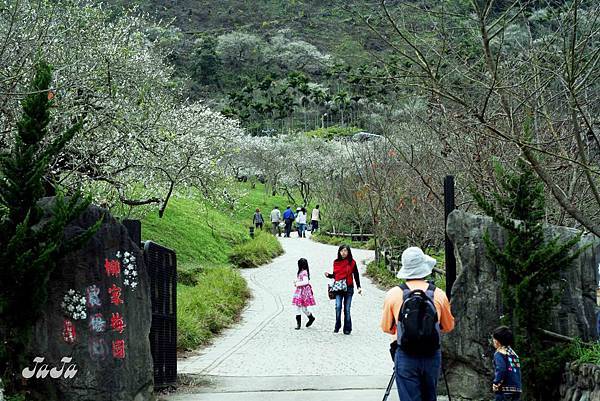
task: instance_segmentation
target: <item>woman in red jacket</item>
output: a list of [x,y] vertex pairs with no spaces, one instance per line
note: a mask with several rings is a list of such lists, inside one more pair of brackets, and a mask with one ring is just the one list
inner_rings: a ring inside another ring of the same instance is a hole
[[333,278],[336,282],[345,280],[347,289],[346,291],[338,291],[336,294],[336,320],[334,333],[338,333],[342,325],[341,322],[342,304],[344,311],[344,318],[343,333],[349,335],[352,330],[351,314],[350,313],[351,303],[354,292],[354,281],[360,295],[362,292],[357,264],[353,258],[350,247],[346,245],[341,245],[338,250],[337,258],[333,263],[333,273],[324,272],[327,278]]

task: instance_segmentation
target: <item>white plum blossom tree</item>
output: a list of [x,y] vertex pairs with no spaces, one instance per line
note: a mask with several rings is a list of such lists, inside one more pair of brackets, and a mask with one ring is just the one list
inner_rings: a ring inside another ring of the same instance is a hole
[[49,178],[66,188],[85,187],[91,190],[97,201],[110,206],[121,204],[132,206],[157,204],[161,216],[174,190],[193,186],[201,188],[204,194],[217,191],[214,184],[220,171],[220,161],[228,137],[244,135],[238,124],[200,104],[187,105],[180,100],[180,86],[173,76],[173,67],[165,61],[167,55],[157,43],[160,39],[155,33],[162,28],[148,22],[134,10],[117,14],[101,5],[82,0],[59,0],[52,2],[29,0],[14,1],[0,0],[0,148],[6,146],[15,129],[20,100],[24,97],[32,65],[38,57],[48,60],[54,67],[54,131],[83,119],[84,129],[52,163],[53,176]]

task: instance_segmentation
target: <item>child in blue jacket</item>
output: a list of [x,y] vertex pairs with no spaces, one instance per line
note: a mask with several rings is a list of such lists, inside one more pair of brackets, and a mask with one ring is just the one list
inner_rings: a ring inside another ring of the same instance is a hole
[[512,332],[507,326],[501,326],[494,331],[492,336],[493,344],[496,349],[494,356],[495,375],[492,388],[495,394],[495,401],[519,401],[522,389],[521,384],[521,370],[519,358],[512,348],[514,337]]

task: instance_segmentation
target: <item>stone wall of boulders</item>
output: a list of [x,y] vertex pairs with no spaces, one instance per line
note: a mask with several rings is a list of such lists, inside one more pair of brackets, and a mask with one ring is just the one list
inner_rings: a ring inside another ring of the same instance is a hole
[[[467,213],[457,210],[450,214],[447,227],[449,237],[454,244],[457,263],[457,278],[452,290],[452,310],[456,320],[455,330],[443,337],[443,349],[448,382],[453,400],[489,400],[493,375],[492,356],[494,351],[489,341],[492,330],[500,325],[499,318],[502,314],[501,298],[498,273],[496,267],[486,256],[483,234],[487,231],[492,240],[501,245],[505,242],[505,234],[502,228],[493,222],[491,218]],[[549,317],[550,327],[554,332],[571,337],[578,337],[587,341],[597,338],[596,317],[596,290],[598,283],[598,267],[600,263],[600,239],[590,234],[583,236],[577,247],[589,246],[570,267],[560,273],[565,290],[560,303]],[[576,230],[563,227],[547,227],[546,233],[549,238],[559,235],[565,239],[578,234]]]
[[583,364],[575,362],[567,364],[560,390],[560,401],[600,401],[600,366],[592,364]]
[[[32,392],[27,399],[73,401],[153,401],[153,363],[150,349],[149,334],[152,320],[149,279],[141,250],[129,237],[127,230],[105,210],[91,205],[81,216],[66,227],[65,236],[71,237],[81,233],[99,220],[104,219],[100,229],[82,249],[71,253],[62,259],[50,278],[48,285],[48,301],[41,317],[34,327],[34,338],[28,353],[28,365],[23,367],[23,376]],[[52,198],[42,200],[45,213],[50,214],[52,210]]]

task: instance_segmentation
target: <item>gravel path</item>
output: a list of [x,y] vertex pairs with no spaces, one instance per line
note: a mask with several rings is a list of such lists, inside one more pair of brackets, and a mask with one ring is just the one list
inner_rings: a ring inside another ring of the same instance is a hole
[[[322,273],[332,270],[332,263],[337,253],[337,247],[318,243],[311,239],[279,238],[286,252],[267,266],[242,271],[254,296],[244,312],[240,323],[224,332],[213,344],[198,355],[178,360],[178,371],[180,375],[201,383],[201,387],[191,387],[186,395],[181,391],[164,399],[173,401],[255,399],[263,401],[295,398],[301,394],[303,400],[329,400],[335,391],[335,398],[343,395],[343,399],[380,400],[390,377],[393,366],[388,353],[388,348],[391,337],[381,332],[379,325],[384,294],[364,275],[366,262],[374,258],[373,251],[353,250],[353,254],[359,265],[363,295],[354,294],[352,306],[353,331],[351,335],[334,334],[335,304],[328,299],[326,291],[328,281]],[[306,319],[303,315],[302,330],[295,330],[295,307],[291,304],[297,267],[297,260],[302,257],[308,259],[317,305],[311,309],[317,319],[311,328],[304,327]],[[395,388],[389,400],[398,400]]]
[[[286,252],[266,266],[255,269],[242,271],[253,294],[253,298],[244,312],[242,322],[234,328],[228,330],[210,347],[204,350],[201,355],[180,360],[178,368],[180,373],[226,376],[289,376],[324,375],[328,376],[351,375],[388,375],[392,368],[387,348],[390,337],[382,333],[379,326],[384,293],[373,285],[363,274],[366,267],[362,262],[373,259],[373,251],[353,250],[353,254],[359,265],[363,295],[354,294],[352,307],[353,331],[349,336],[333,333],[335,318],[335,302],[328,299],[326,291],[327,285],[331,280],[325,278],[323,272],[332,270],[332,263],[338,247],[316,243],[311,239],[279,238]],[[309,262],[312,283],[317,303],[313,310],[316,320],[311,328],[304,327],[306,319],[303,315],[303,328],[295,331],[295,308],[291,302],[294,289],[293,284],[297,269],[297,260],[304,256]]]

